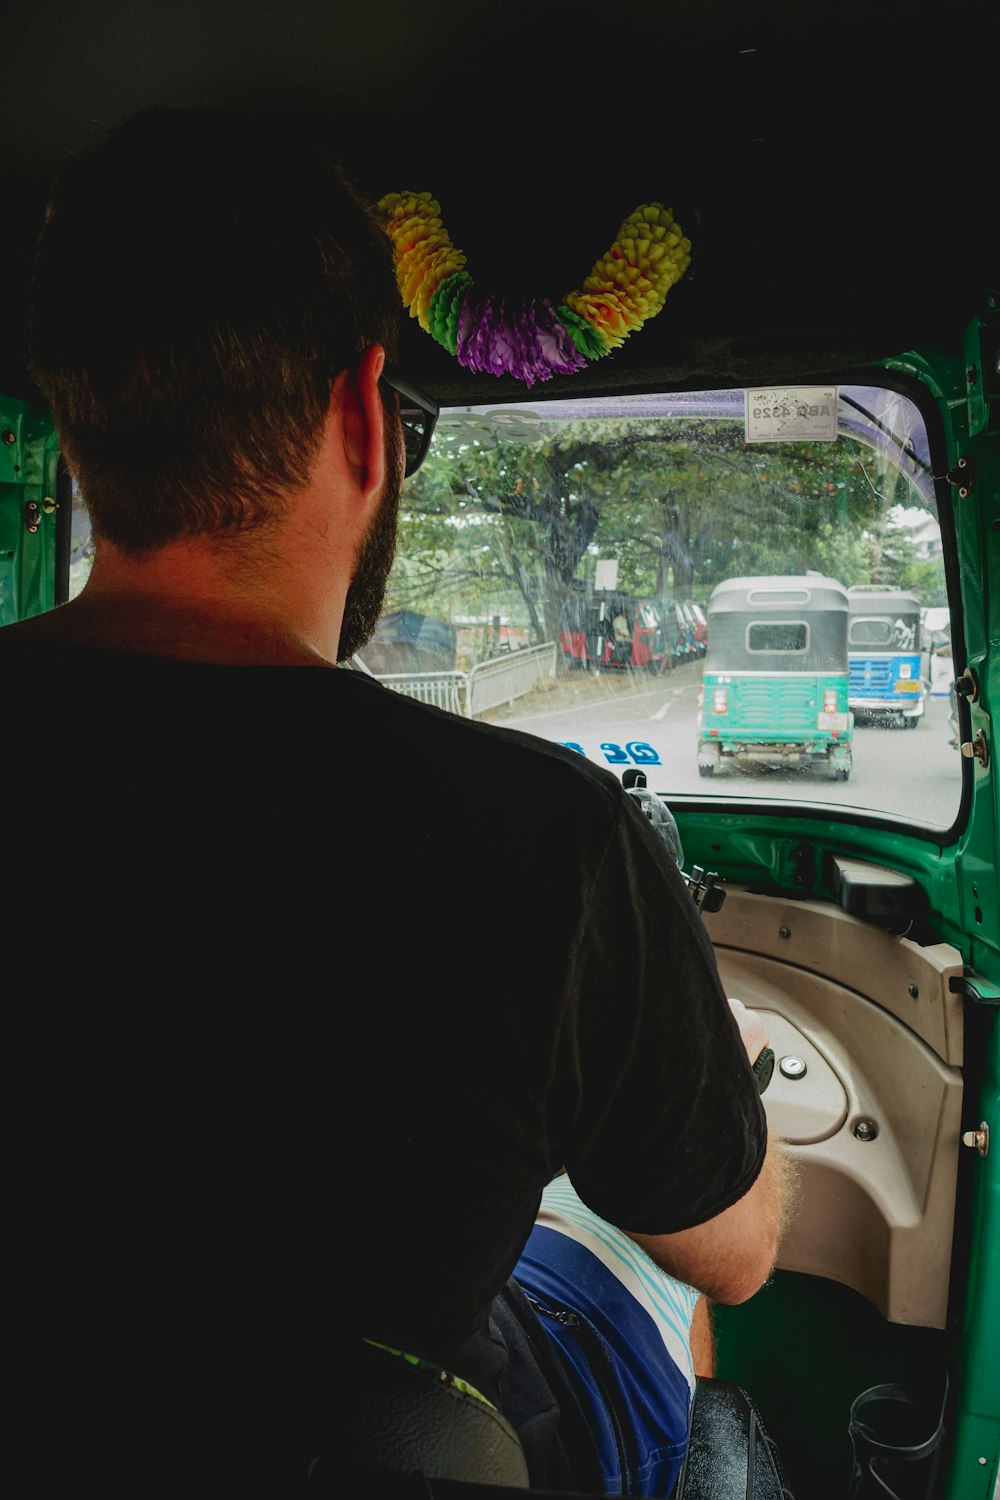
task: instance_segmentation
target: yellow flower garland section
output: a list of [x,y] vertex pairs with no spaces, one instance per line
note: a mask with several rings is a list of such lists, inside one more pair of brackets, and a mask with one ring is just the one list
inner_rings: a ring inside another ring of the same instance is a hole
[[595,264],[580,290],[566,294],[565,305],[589,321],[602,336],[610,348],[619,347],[627,336],[662,309],[667,292],[680,278],[690,263],[691,244],[674,223],[672,212],[659,203],[639,206],[621,225],[615,243]]
[[640,205],[622,224],[612,247],[595,263],[582,288],[568,292],[557,307],[544,297],[516,307],[494,293],[479,296],[467,271],[465,253],[453,245],[441,219],[439,203],[427,192],[385,195],[377,205],[394,246],[397,279],[403,301],[411,316],[467,368],[499,375],[508,373],[530,384],[558,373],[569,373],[610,352],[661,310],[667,293],[689,266],[691,245],[675,222],[671,211],[659,203]]

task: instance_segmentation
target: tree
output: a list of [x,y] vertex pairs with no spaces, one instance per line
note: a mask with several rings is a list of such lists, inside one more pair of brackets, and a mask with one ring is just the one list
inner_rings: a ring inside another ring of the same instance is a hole
[[389,607],[475,615],[506,613],[522,622],[534,641],[558,639],[567,599],[574,588],[592,586],[598,558],[617,559],[620,588],[644,598],[704,597],[725,577],[801,573],[813,568],[844,582],[920,583],[916,591],[927,603],[944,586],[940,566],[920,560],[907,533],[890,524],[889,512],[912,497],[907,478],[852,437],[832,443],[747,444],[742,422],[732,418],[578,421],[562,425],[534,412],[508,414],[471,431],[444,425],[429,459],[405,488],[399,524],[400,548],[390,583]]

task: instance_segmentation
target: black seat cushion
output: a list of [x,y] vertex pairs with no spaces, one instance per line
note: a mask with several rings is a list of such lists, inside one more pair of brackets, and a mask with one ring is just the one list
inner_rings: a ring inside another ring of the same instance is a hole
[[399,1474],[418,1473],[432,1479],[462,1480],[515,1488],[528,1488],[528,1469],[518,1432],[498,1410],[447,1372],[364,1341],[359,1349],[359,1366],[352,1374],[351,1422],[344,1433],[351,1445],[355,1471],[391,1471]]

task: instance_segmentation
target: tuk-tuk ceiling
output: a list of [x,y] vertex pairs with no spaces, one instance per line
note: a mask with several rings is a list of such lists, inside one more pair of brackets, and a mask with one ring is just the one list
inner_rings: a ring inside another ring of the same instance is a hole
[[[948,32],[918,10],[843,0],[837,11],[765,0],[749,9],[741,0],[698,6],[668,0],[618,18],[597,0],[539,5],[531,0],[426,0],[411,9],[383,0],[349,8],[315,0],[277,8],[267,0],[119,4],[121,0],[39,0],[7,10],[0,60],[0,183],[6,214],[0,256],[7,334],[0,361],[0,392],[30,393],[23,367],[23,292],[47,183],[64,161],[144,104],[240,104],[311,112],[366,193],[429,192],[440,204],[443,221],[479,289],[514,299],[562,297],[586,275],[636,205],[664,202],[692,242],[692,263],[659,312],[609,356],[551,382],[551,394],[740,384],[823,374],[959,336],[1000,280],[988,206],[989,64],[977,30],[970,48],[957,11]],[[526,392],[513,378],[469,373],[411,318],[405,318],[399,364],[448,405],[515,399]],[[261,183],[261,213],[281,212],[281,183]]]

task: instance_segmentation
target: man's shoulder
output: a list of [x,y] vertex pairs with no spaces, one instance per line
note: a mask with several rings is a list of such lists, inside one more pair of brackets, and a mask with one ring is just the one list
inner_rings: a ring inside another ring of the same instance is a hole
[[195,725],[204,750],[222,755],[242,741],[255,758],[292,751],[332,771],[345,767],[428,798],[449,788],[457,798],[487,798],[513,815],[528,801],[537,815],[562,813],[580,818],[589,806],[600,823],[614,818],[622,793],[614,775],[567,746],[506,725],[492,724],[402,694],[362,671],[305,666],[237,666],[190,661],[83,645],[9,627],[0,629],[0,671],[17,675],[22,727],[87,710],[87,733],[93,744],[126,720],[137,734],[155,723],[159,740],[187,734]]
[[351,673],[349,694],[357,711],[355,725],[378,729],[382,749],[402,767],[419,768],[425,787],[442,778],[451,782],[458,796],[486,796],[497,805],[508,799],[508,815],[519,814],[527,803],[536,818],[563,815],[579,819],[593,817],[605,828],[617,817],[623,795],[621,785],[612,772],[588,760],[576,750],[523,729],[472,718],[402,695],[374,680]]

